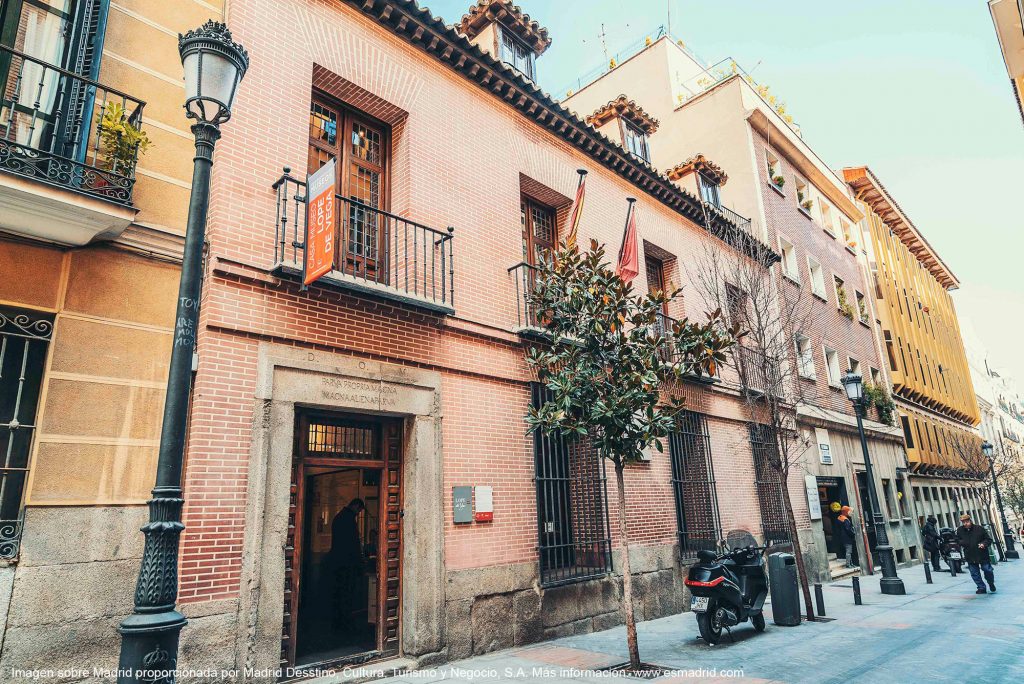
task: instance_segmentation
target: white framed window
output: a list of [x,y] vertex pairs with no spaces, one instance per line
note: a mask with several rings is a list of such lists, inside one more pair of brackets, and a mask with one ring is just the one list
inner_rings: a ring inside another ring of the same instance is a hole
[[809,216],[814,204],[808,183],[800,177],[796,177],[795,182],[796,198],[798,206]]
[[782,267],[784,275],[797,282],[801,281],[795,247],[793,243],[780,234],[779,239],[779,248],[782,261]]
[[854,374],[861,375],[861,365],[859,360],[852,357],[848,357],[848,366],[849,372]]
[[860,321],[865,324],[869,324],[869,315],[866,298],[863,293],[855,290],[855,297],[856,311]]
[[775,188],[781,190],[785,182],[782,173],[781,163],[777,155],[773,153],[770,149],[766,148],[765,153],[766,157],[767,173],[769,181]]
[[878,387],[882,386],[881,374],[878,368],[870,367],[869,371],[870,375],[870,381],[873,386]]
[[833,213],[831,207],[823,201],[819,201],[819,216],[822,227],[824,230],[834,237],[836,237],[836,233]]
[[828,383],[834,387],[841,387],[841,371],[838,352],[828,346],[824,346],[823,350],[828,376]]
[[856,250],[857,246],[857,242],[854,233],[853,234],[851,223],[842,216],[839,220],[840,224],[844,243],[850,250]]
[[826,282],[825,283],[824,272],[821,263],[815,258],[809,254],[807,255],[808,271],[810,275],[812,293],[827,301]]
[[813,380],[816,379],[816,372],[814,364],[812,344],[810,338],[802,334],[798,333],[794,336],[795,349],[798,363],[798,370],[801,377]]

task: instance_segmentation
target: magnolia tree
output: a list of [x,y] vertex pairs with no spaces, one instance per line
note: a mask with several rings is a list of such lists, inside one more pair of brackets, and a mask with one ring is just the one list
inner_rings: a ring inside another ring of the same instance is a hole
[[719,312],[709,313],[707,323],[677,321],[667,330],[659,318],[665,304],[680,294],[657,292],[639,295],[606,264],[604,248],[592,240],[589,252],[563,246],[540,264],[530,302],[546,332],[546,342],[528,350],[526,360],[549,391],[552,398],[540,408],[531,408],[526,420],[530,430],[586,442],[613,465],[617,484],[619,535],[622,543],[623,611],[632,671],[640,669],[632,590],[624,476],[626,466],[641,459],[642,452],[650,447],[663,451],[661,440],[672,431],[683,402],[666,391],[685,375],[713,375],[739,333],[736,328],[726,329]]

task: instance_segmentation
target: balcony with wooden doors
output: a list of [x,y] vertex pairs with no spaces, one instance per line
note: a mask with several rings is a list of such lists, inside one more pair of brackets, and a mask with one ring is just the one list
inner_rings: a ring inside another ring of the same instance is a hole
[[[316,285],[345,290],[357,295],[399,303],[440,315],[454,314],[454,228],[433,228],[373,206],[373,202],[336,193],[335,202],[337,219],[333,239],[336,246],[332,270],[316,281]],[[276,275],[301,282],[306,255],[307,201],[306,182],[292,176],[288,167],[272,187],[276,194],[275,238],[273,271]]]

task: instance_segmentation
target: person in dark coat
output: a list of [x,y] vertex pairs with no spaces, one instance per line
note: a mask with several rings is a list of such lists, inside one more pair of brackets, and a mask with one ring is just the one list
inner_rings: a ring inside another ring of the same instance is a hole
[[[987,531],[979,525],[975,525],[968,514],[963,514],[960,518],[962,525],[957,529],[956,536],[968,565],[969,571],[978,588],[976,594],[984,594],[988,591],[995,593],[994,572],[990,561],[989,548],[993,542]],[[982,572],[988,585],[988,590],[982,581]]]
[[927,555],[926,562],[930,559],[933,570],[939,571],[941,554],[940,549],[940,538],[937,523],[937,518],[933,515],[929,515],[922,531],[924,549]]
[[845,567],[850,568],[855,567],[853,563],[853,549],[856,537],[851,518],[852,510],[849,506],[843,506],[840,511],[835,528],[838,538],[844,549]]
[[364,560],[360,535],[357,520],[358,515],[366,508],[362,499],[357,498],[348,503],[333,519],[331,530],[331,546],[327,556],[328,566],[335,577],[334,590],[334,601],[335,609],[333,619],[336,628],[347,628],[351,626],[351,615],[354,611],[357,599],[360,595],[358,583],[364,572]]

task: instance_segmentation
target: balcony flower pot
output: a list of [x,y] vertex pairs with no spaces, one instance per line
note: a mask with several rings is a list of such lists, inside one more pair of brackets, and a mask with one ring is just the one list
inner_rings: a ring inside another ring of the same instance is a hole
[[[101,145],[100,157],[97,161],[100,168],[126,177],[132,177],[137,162],[153,144],[147,134],[131,122],[124,107],[119,103],[108,103],[97,119],[97,123]],[[110,183],[99,174],[97,181],[102,178],[106,185]]]
[[777,175],[771,178],[772,182],[777,188],[782,189],[785,184],[785,179],[782,175]]

